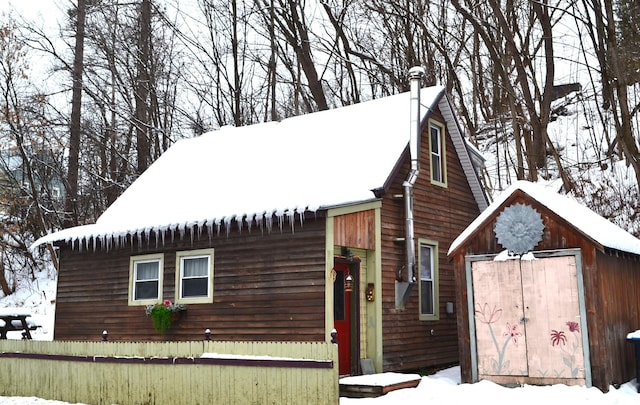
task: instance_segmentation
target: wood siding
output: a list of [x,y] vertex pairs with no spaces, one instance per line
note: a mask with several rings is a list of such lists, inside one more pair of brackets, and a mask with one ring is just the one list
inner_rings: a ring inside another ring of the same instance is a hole
[[[287,222],[282,228],[241,230],[234,223],[228,235],[224,229],[219,234],[209,235],[206,229],[191,235],[188,231],[183,237],[166,235],[164,245],[154,240],[134,240],[134,245],[116,249],[80,252],[76,249],[62,248],[56,311],[55,339],[74,340],[99,340],[103,330],[108,330],[110,340],[190,340],[202,338],[207,327],[211,330],[213,339],[224,340],[289,341],[325,341],[325,219],[320,215],[308,215],[302,227],[298,224],[293,231]],[[128,306],[129,256],[164,252],[164,273],[163,298],[175,301],[175,252],[214,247],[214,287],[212,304],[188,304],[187,309],[163,337],[153,330],[151,319],[145,314],[144,306]]]
[[[629,332],[640,329],[640,257],[620,254],[612,254],[596,251],[597,270],[589,275],[593,278],[591,293],[587,295],[593,303],[589,319],[595,325],[589,328],[590,333],[589,337],[593,360],[594,385],[600,387],[624,383],[636,377],[636,370],[634,345],[626,340],[626,336]],[[594,334],[597,340],[593,339]]]
[[[582,263],[582,271],[584,286],[584,299],[587,318],[592,384],[606,392],[610,385],[623,383],[635,377],[633,346],[626,341],[626,333],[637,329],[640,324],[640,257],[634,255],[603,251],[602,247],[587,238],[574,227],[563,219],[520,191],[517,191],[503,203],[502,208],[518,203],[530,205],[541,214],[545,227],[542,241],[535,247],[533,251],[580,248]],[[482,224],[475,231],[466,241],[457,248],[452,257],[456,276],[456,302],[459,309],[456,313],[460,343],[460,361],[462,382],[472,382],[469,321],[466,309],[468,300],[465,255],[497,254],[505,249],[497,241],[494,231],[497,216],[503,210],[500,208]]]
[[[446,143],[447,186],[443,187],[431,184],[430,177],[428,126],[424,127],[422,135],[419,177],[414,187],[414,221],[416,248],[418,239],[423,238],[438,242],[439,281],[439,320],[419,320],[419,296],[417,283],[413,288],[405,308],[395,308],[395,286],[397,273],[406,265],[405,244],[395,239],[405,237],[405,223],[404,200],[393,196],[403,194],[402,185],[409,171],[409,158],[407,154],[383,198],[383,204],[381,213],[382,275],[383,370],[388,371],[415,370],[421,368],[450,364],[458,362],[458,342],[455,315],[447,315],[445,309],[446,302],[455,302],[455,287],[453,266],[446,255],[451,243],[480,213],[447,130]],[[444,122],[437,110],[431,118]]]
[[375,249],[375,210],[367,210],[354,213],[342,215],[334,217],[334,245],[371,250]]

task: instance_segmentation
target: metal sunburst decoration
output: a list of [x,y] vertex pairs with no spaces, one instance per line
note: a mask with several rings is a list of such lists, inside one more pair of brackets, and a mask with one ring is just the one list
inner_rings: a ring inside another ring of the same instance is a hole
[[530,206],[518,203],[505,208],[501,214],[497,217],[494,231],[500,244],[508,250],[509,254],[516,255],[521,255],[532,250],[543,239],[544,224],[540,214]]

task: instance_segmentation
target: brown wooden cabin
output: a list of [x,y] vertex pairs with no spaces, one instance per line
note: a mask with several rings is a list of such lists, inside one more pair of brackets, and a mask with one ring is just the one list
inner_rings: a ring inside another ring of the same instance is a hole
[[[587,208],[540,185],[519,181],[506,191],[454,241],[449,254],[453,259],[456,276],[461,373],[463,382],[473,382],[483,379],[505,384],[548,384],[559,383],[595,386],[605,391],[612,385],[624,383],[634,378],[635,368],[633,345],[626,341],[627,334],[640,328],[640,241]],[[509,258],[506,251],[517,252]]]
[[[212,340],[284,341],[330,341],[334,327],[338,335],[341,374],[360,374],[361,359],[371,359],[377,372],[407,370],[458,362],[456,316],[451,312],[455,294],[453,266],[445,257],[451,241],[488,205],[475,170],[480,158],[465,141],[443,87],[421,89],[419,117],[415,131],[422,140],[419,152],[420,171],[413,188],[416,271],[410,276],[406,269],[407,258],[404,184],[412,163],[409,141],[411,96],[407,93],[355,105],[254,126],[224,129],[191,140],[179,141],[162,156],[92,225],[62,230],[35,243],[54,243],[59,249],[60,266],[55,323],[55,340],[97,340],[105,329],[112,341],[202,340],[209,328]],[[144,307],[168,299],[186,306],[163,337],[154,330]],[[192,203],[191,191],[206,183],[207,201],[204,208]],[[296,138],[298,154],[279,155],[290,131]],[[246,177],[235,161],[247,155],[246,164],[256,170]],[[225,143],[224,150],[215,142],[229,142],[251,136],[253,141],[238,140],[238,150]],[[315,194],[314,207],[298,204],[299,199]],[[304,173],[304,181],[287,184],[299,171]],[[368,184],[371,174],[387,167],[386,172]],[[237,213],[230,215],[221,208],[238,204]],[[171,201],[177,191],[185,191],[184,200]],[[190,165],[203,165],[183,170],[185,154]],[[290,206],[274,206],[281,200],[292,201]],[[184,270],[192,258],[194,269]],[[207,217],[198,216],[201,209],[207,210]],[[338,194],[338,200],[322,200]],[[262,150],[252,155],[253,146]]]

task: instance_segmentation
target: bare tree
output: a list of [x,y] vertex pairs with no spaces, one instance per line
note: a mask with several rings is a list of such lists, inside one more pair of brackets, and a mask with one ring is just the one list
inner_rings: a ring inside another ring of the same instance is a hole
[[[305,8],[306,2],[299,2],[291,0],[280,0],[274,1],[275,5],[266,0],[255,0],[264,14],[275,13],[275,19],[265,18],[265,21],[270,24],[275,23],[277,30],[270,26],[269,31],[280,33],[286,44],[292,48],[296,58],[295,62],[304,73],[310,93],[315,103],[316,110],[325,110],[329,108],[323,85],[322,78],[319,74],[313,57],[312,44],[311,40],[312,35],[309,27],[307,23]],[[289,64],[289,68],[293,70],[289,60],[284,60],[285,63]],[[298,74],[298,84],[301,79]]]
[[[634,124],[634,118],[640,110],[640,103],[632,105],[629,95],[629,79],[633,77],[633,73],[626,70],[629,65],[623,48],[618,41],[621,36],[613,0],[582,0],[583,9],[576,12],[576,22],[587,32],[599,64],[598,70],[602,87],[603,108],[610,112],[613,119],[616,134],[615,138],[608,148],[610,154],[616,149],[629,165],[633,168],[638,185],[640,185],[640,153],[635,135],[638,129]],[[622,0],[621,4],[627,4]]]
[[[538,2],[507,1],[506,6],[495,0],[490,0],[486,3],[488,8],[467,1],[463,4],[458,0],[452,0],[453,7],[472,25],[489,55],[493,70],[503,90],[494,94],[494,104],[502,104],[506,101],[507,110],[511,118],[511,127],[517,153],[517,177],[538,180],[538,170],[545,167],[548,148],[556,160],[559,172],[566,189],[572,189],[572,181],[564,170],[557,154],[547,134],[554,83],[553,23],[562,16],[553,14],[553,10],[546,1]],[[541,53],[544,63],[535,65],[534,61]],[[494,105],[494,111],[502,111],[499,105]],[[537,70],[538,65],[542,67],[542,74]],[[505,97],[495,97],[502,93]],[[525,158],[527,171],[525,176]]]
[[75,31],[75,41],[74,58],[72,74],[72,107],[70,123],[69,152],[66,185],[67,183],[66,200],[66,204],[65,209],[67,213],[65,220],[65,227],[73,226],[78,224],[77,204],[78,190],[79,157],[81,133],[81,118],[82,98],[83,76],[83,62],[86,10],[86,0],[78,0],[76,12]]
[[[33,278],[33,269],[38,266],[37,259],[28,248],[29,244],[39,237],[47,233],[47,230],[61,223],[55,213],[60,211],[60,207],[56,208],[54,198],[60,197],[62,185],[62,174],[54,163],[56,148],[53,133],[45,114],[46,97],[33,88],[28,82],[28,53],[22,41],[17,37],[15,27],[11,25],[0,27],[0,124],[4,130],[0,140],[0,211],[3,218],[0,228],[0,266],[2,290],[5,294],[8,285],[4,272],[9,271],[15,274],[27,270]],[[49,246],[49,252],[57,269],[53,248]],[[53,191],[54,186],[58,186],[55,197]],[[54,179],[57,175],[57,180],[54,185]]]

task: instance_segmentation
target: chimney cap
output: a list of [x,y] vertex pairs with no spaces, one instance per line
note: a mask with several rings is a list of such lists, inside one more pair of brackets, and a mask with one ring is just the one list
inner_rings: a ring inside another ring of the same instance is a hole
[[409,78],[412,79],[416,78],[416,79],[424,77],[426,73],[424,68],[420,66],[413,66],[409,71]]

